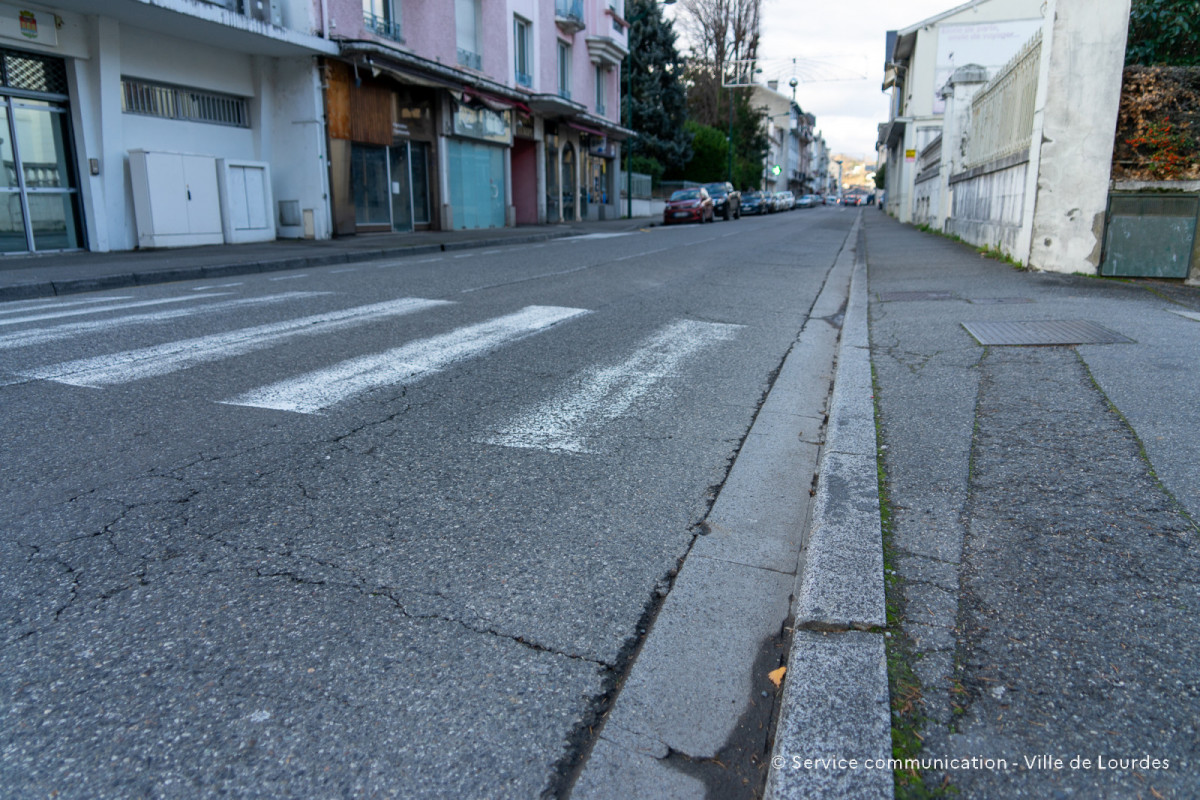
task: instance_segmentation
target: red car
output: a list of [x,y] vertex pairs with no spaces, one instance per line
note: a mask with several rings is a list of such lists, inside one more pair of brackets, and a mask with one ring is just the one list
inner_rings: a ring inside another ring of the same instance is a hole
[[715,220],[713,201],[705,188],[700,188],[678,190],[672,194],[665,207],[663,221],[664,225],[682,222],[711,222]]

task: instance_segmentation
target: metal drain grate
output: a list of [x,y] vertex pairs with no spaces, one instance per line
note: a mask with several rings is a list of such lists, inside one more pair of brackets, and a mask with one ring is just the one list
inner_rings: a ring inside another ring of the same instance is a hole
[[1085,320],[1041,321],[1025,321],[995,322],[963,322],[963,326],[981,345],[1038,346],[1129,343],[1134,341],[1097,324]]
[[877,296],[881,302],[916,301],[930,301],[953,300],[959,299],[956,295],[946,292],[931,292],[900,291],[880,293]]
[[1031,298],[1019,297],[992,297],[990,298],[977,298],[968,300],[973,304],[982,304],[986,305],[995,304],[1026,304],[1035,302]]

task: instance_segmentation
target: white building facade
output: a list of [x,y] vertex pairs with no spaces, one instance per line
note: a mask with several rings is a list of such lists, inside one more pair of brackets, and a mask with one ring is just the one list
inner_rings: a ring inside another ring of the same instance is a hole
[[[1087,0],[1046,0],[1044,20],[1005,63],[994,69],[973,62],[954,69],[937,95],[945,111],[935,128],[931,119],[923,120],[917,131],[926,136],[915,160],[896,152],[909,124],[900,117],[881,127],[881,144],[888,146],[888,210],[900,218],[955,235],[972,244],[997,249],[1021,263],[1049,271],[1097,274],[1102,264],[1112,160],[1130,8],[1129,0],[1096,4]],[[964,60],[988,51],[967,49],[961,53]]]
[[903,222],[912,222],[915,203],[914,189],[920,166],[917,159],[941,132],[945,103],[939,93],[957,68],[974,63],[993,71],[1006,64],[1042,25],[1045,0],[974,0],[900,30],[888,32],[883,90],[891,90],[889,119],[880,133],[880,163],[887,163],[886,209]]
[[329,235],[322,112],[315,58],[336,52],[336,46],[315,35],[313,4],[307,0],[226,0],[217,4],[195,0],[64,0],[42,7],[0,5],[0,44],[9,67],[1,90],[7,115],[0,154],[8,166],[7,213],[0,216],[5,252],[36,252],[77,249],[104,250]]

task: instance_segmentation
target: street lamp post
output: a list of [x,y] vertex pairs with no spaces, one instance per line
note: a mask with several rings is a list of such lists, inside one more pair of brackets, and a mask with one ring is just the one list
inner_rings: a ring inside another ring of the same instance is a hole
[[[627,195],[627,218],[632,219],[632,150],[634,138],[630,138],[627,142],[626,153]],[[632,60],[630,60],[626,78],[626,96],[628,107],[628,118],[625,125],[629,130],[633,130],[633,120],[632,75],[633,69]],[[650,7],[638,14],[630,17],[626,20],[630,25],[630,34],[632,31],[632,24],[643,20],[649,13],[655,3],[651,3]],[[674,4],[677,0],[660,0],[664,6]],[[632,47],[629,52],[632,57]]]

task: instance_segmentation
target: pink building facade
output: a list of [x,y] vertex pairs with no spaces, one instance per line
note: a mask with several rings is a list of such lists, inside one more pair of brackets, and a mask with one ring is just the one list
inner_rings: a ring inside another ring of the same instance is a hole
[[622,0],[319,0],[313,6],[327,38],[338,43],[339,55],[323,62],[333,228],[338,235],[379,231],[480,228],[616,217],[620,212],[617,173],[622,142],[630,132],[620,126],[620,65],[628,50]]

